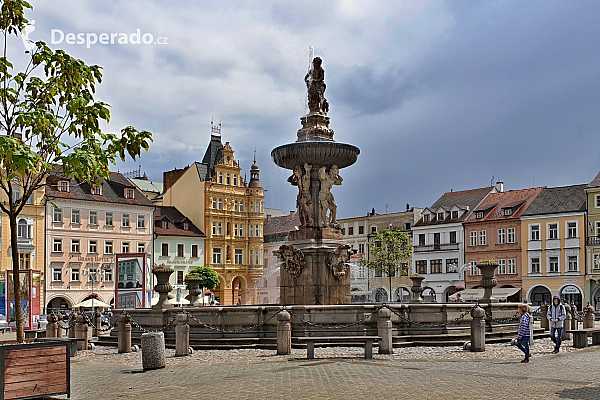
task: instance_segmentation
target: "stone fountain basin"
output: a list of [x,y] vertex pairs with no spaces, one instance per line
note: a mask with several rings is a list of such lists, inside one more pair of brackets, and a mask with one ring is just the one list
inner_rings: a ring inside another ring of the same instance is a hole
[[297,165],[303,165],[307,163],[314,166],[324,166],[329,168],[333,165],[337,165],[341,169],[349,166],[355,163],[360,152],[357,147],[346,143],[323,141],[305,141],[287,144],[280,146],[272,150],[271,155],[274,162],[280,167],[292,170]]

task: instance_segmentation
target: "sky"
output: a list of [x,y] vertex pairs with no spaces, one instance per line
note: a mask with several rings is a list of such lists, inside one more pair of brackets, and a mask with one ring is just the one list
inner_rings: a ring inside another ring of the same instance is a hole
[[[401,211],[409,206],[424,207],[432,205],[444,192],[491,186],[492,179],[504,181],[506,190],[587,183],[600,171],[600,2],[522,1],[284,1],[112,1],[32,0],[34,10],[25,14],[36,29],[28,29],[30,41],[42,40],[88,63],[103,66],[103,83],[97,88],[96,99],[111,104],[111,122],[103,128],[114,133],[128,125],[153,132],[154,142],[141,159],[116,166],[122,173],[141,167],[151,180],[162,181],[162,172],[201,161],[210,139],[211,120],[222,123],[222,141],[229,141],[248,178],[255,151],[267,207],[293,211],[297,190],[286,182],[291,172],[275,166],[269,154],[274,147],[295,141],[301,118],[307,111],[304,77],[308,68],[308,50],[311,43],[323,61],[334,140],[355,145],[362,150],[355,165],[341,170],[344,185],[332,189],[338,205],[338,218],[364,215],[373,208],[379,213]],[[153,35],[151,44],[68,44],[65,38],[68,33],[89,35],[136,34],[139,28],[140,35]],[[23,60],[24,45],[17,38],[9,43],[9,59]]]

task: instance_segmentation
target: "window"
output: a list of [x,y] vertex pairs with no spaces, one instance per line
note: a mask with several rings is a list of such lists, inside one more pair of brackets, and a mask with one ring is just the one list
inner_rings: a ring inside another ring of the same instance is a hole
[[423,215],[423,222],[428,223],[430,220],[430,214],[427,214]]
[[255,237],[260,237],[260,225],[258,224],[256,225],[255,226]]
[[452,273],[457,272],[458,268],[458,259],[456,258],[452,259],[447,259],[446,262],[446,272],[448,273]]
[[80,224],[80,210],[72,210],[71,219],[71,223],[74,224]]
[[227,173],[226,178],[226,184],[229,185],[231,184],[231,177],[229,173]]
[[486,232],[487,231],[484,230],[480,231],[479,241],[479,245],[486,245],[487,243]]
[[236,200],[234,202],[234,211],[237,211],[235,212],[239,211],[239,202],[240,201]]
[[476,261],[473,261],[469,262],[470,275],[473,276],[481,275],[481,272],[477,265]]
[[72,239],[71,242],[71,252],[74,253],[80,253],[80,240],[78,239]]
[[88,245],[88,253],[97,253],[97,241],[95,240],[89,240]]
[[516,259],[508,259],[507,262],[507,273],[510,274],[516,274]]
[[417,260],[416,263],[417,273],[420,274],[427,274],[427,260]]
[[105,249],[104,253],[107,254],[113,254],[113,242],[111,241],[105,241]]
[[540,226],[538,225],[530,225],[530,240],[532,241],[536,241],[540,240]]
[[219,174],[219,184],[222,184],[223,182],[223,174],[221,171]]
[[182,244],[178,244],[177,247],[177,257],[184,257],[184,245]]
[[557,257],[549,257],[548,266],[548,272],[551,273],[559,273],[559,258]]
[[218,209],[221,210],[223,209],[223,202],[222,198],[219,198],[218,201]]
[[418,237],[418,245],[420,246],[424,246],[425,244],[425,234],[419,234]]
[[98,220],[97,211],[90,211],[89,214],[89,224],[92,225],[96,225],[98,224]]
[[30,238],[28,226],[27,221],[23,219],[20,219],[17,226],[18,235],[16,236],[19,238]]
[[31,267],[31,253],[19,253],[19,269],[30,269]]
[[62,252],[62,239],[53,238],[53,252]]
[[125,197],[128,199],[133,199],[134,197],[134,189],[128,188],[126,188],[125,191]]
[[69,190],[69,186],[67,181],[60,181],[59,184],[59,191],[64,192],[68,192]]
[[460,216],[459,215],[458,211],[452,211],[451,214],[451,219],[456,219]]
[[166,257],[169,255],[169,244],[167,243],[162,243],[161,246],[161,256]]
[[240,210],[239,210],[240,212],[244,212],[244,202],[242,201],[240,201]]
[[510,208],[507,208],[503,209],[503,215],[505,216],[509,216],[513,214],[513,210]]
[[183,230],[187,230],[186,231],[190,230],[189,227],[189,222],[184,222],[183,225]]
[[217,198],[213,198],[212,201],[212,207],[213,209],[217,209]]
[[218,235],[222,235],[223,233],[222,226],[222,222],[218,222],[217,225],[217,233]]
[[506,243],[506,230],[504,229],[498,229],[497,232],[498,239],[497,243],[499,244],[503,244]]
[[238,265],[242,265],[243,263],[243,249],[235,249],[235,264]]
[[444,220],[445,218],[444,219],[444,214],[443,212],[441,213],[437,213],[437,220],[440,221]]
[[97,268],[93,267],[90,267],[88,270],[89,275],[88,282],[92,282],[93,283],[97,282]]
[[515,243],[515,228],[508,228],[507,231],[507,243]]
[[364,234],[364,226],[359,226],[359,233],[360,235]]
[[484,213],[483,211],[479,211],[475,213],[475,217],[478,219],[480,219],[484,217]]
[[353,227],[349,227],[348,230],[348,235],[352,235],[354,234],[353,231]]
[[111,212],[106,212],[105,217],[105,225],[108,226],[113,226],[113,213]]
[[137,228],[140,229],[144,229],[145,227],[145,216],[143,215],[138,215],[137,218]]
[[567,222],[567,237],[570,238],[576,238],[578,237],[577,232],[577,222]]
[[259,250],[256,250],[255,253],[255,263],[256,265],[260,265],[259,252]]
[[212,224],[212,234],[215,235],[217,234],[217,224],[218,223],[214,222]]
[[130,214],[122,214],[122,227],[130,227]]
[[129,253],[129,248],[130,250],[129,243],[127,242],[123,242],[122,245],[122,253]]
[[498,262],[498,268],[497,268],[499,276],[500,275],[505,275],[507,271],[506,270],[506,260],[504,259],[499,259]]
[[595,199],[596,208],[600,208],[600,194],[598,195],[596,195],[595,197],[596,201]]
[[477,231],[471,231],[470,234],[470,246],[476,246],[477,244]]
[[168,229],[168,221],[169,220],[165,219],[161,221],[161,227],[164,229]]
[[137,252],[140,253],[145,253],[145,244],[143,243],[138,242],[137,247]]
[[71,271],[71,281],[76,282],[77,282],[80,280],[79,277],[79,268],[72,268]]
[[237,174],[234,174],[233,177],[233,185],[236,186],[238,185]]
[[405,229],[406,231],[410,231],[411,229],[411,223],[405,223]]
[[239,231],[238,224],[234,224],[234,236],[237,237],[239,236]]
[[184,283],[184,271],[177,271],[176,284],[179,285],[183,285]]
[[62,222],[62,209],[60,208],[54,208],[53,213],[53,222]]
[[440,259],[434,259],[436,260],[431,260],[431,273],[442,273],[442,260]]
[[254,254],[253,250],[249,250],[249,264],[252,265],[253,265],[253,254]]
[[576,256],[568,256],[567,259],[568,267],[567,272],[577,272],[578,270],[578,257]]
[[450,232],[449,233],[449,242],[453,244],[457,243],[457,233],[456,231],[452,231]]
[[600,254],[594,254],[592,268],[595,270],[600,270]]
[[359,246],[359,251],[357,251],[361,254],[364,254],[365,252],[365,245],[364,243],[360,243]]
[[53,268],[53,276],[52,280],[56,282],[58,281],[62,281],[62,269],[60,268]]
[[221,249],[219,248],[213,248],[212,260],[213,264],[221,264]]
[[191,256],[195,258],[199,257],[198,256],[198,245],[196,244],[192,244],[191,249]]
[[540,260],[537,256],[536,258],[531,258],[530,261],[530,272],[533,273],[540,273],[541,271],[540,264]]
[[95,195],[101,195],[101,186],[97,185],[93,185],[92,189],[92,193]]
[[371,233],[373,234],[377,233],[377,226],[372,226],[371,229]]
[[18,202],[18,201],[20,198],[20,186],[16,185],[12,185],[12,199],[14,203]]
[[548,239],[551,240],[557,239],[559,238],[558,233],[558,225],[557,223],[553,223],[548,225]]
[[112,269],[109,268],[104,270],[104,280],[108,282],[112,281],[113,280],[112,275]]
[[239,235],[240,237],[244,237],[244,224],[240,224],[239,227]]

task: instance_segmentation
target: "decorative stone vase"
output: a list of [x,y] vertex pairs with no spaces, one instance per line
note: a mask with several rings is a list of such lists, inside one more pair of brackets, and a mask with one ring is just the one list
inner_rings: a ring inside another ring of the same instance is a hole
[[199,298],[202,293],[202,289],[203,289],[200,285],[203,279],[199,277],[190,277],[185,280],[190,286],[189,293],[191,296],[190,304],[195,307],[198,307],[203,305]]
[[174,271],[174,269],[169,267],[162,267],[160,268],[154,268],[152,271],[157,279],[157,283],[154,287],[154,290],[159,293],[159,299],[157,304],[153,308],[157,309],[161,309],[172,308],[173,306],[168,300],[168,294],[173,288],[169,281],[170,276]]
[[498,302],[498,300],[493,297],[492,292],[492,288],[496,286],[497,284],[495,277],[495,271],[498,265],[498,262],[482,262],[477,264],[477,266],[480,270],[482,274],[482,278],[480,284],[480,286],[484,288],[484,295],[481,301],[484,302]]
[[409,278],[411,279],[412,283],[411,289],[412,295],[410,302],[413,303],[421,303],[424,301],[421,296],[422,291],[423,293],[422,281],[426,278],[422,276],[410,276]]

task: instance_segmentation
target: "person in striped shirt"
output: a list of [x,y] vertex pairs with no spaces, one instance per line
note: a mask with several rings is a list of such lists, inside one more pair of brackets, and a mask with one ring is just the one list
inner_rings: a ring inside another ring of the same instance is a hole
[[531,329],[530,324],[531,318],[529,314],[529,306],[526,304],[519,304],[518,309],[520,314],[521,314],[518,334],[517,339],[517,346],[520,350],[524,352],[525,358],[520,362],[524,363],[528,363],[531,356],[529,349],[530,335]]

